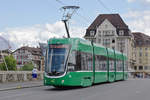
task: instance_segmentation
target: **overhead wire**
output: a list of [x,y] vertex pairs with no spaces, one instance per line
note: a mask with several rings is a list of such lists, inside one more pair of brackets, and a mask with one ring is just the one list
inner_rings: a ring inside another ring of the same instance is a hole
[[55,0],[60,4],[63,5],[67,5],[65,3],[59,0]]
[[88,22],[90,21],[85,17],[79,13],[77,11],[76,13],[77,15],[84,20],[84,23],[89,24]]
[[110,9],[100,0],[97,0],[101,6],[102,5],[109,13],[112,13]]

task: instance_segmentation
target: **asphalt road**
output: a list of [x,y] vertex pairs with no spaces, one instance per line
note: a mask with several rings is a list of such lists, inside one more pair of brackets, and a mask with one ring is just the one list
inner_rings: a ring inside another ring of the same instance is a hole
[[112,83],[100,84],[85,88],[72,88],[66,89],[68,88],[62,89],[57,89],[53,87],[45,87],[45,86],[29,88],[20,89],[5,91],[0,91],[0,100],[150,100],[150,79],[130,79],[126,81],[121,81]]

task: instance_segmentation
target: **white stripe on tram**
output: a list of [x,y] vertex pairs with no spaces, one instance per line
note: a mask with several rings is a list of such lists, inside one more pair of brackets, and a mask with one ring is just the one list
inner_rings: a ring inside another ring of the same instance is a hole
[[[74,71],[77,72],[94,72],[92,71]],[[106,71],[94,71],[97,72],[108,72]],[[123,71],[115,71],[118,72],[123,72]],[[114,71],[108,71],[111,72],[116,72]],[[125,71],[124,72],[128,72],[129,71]]]

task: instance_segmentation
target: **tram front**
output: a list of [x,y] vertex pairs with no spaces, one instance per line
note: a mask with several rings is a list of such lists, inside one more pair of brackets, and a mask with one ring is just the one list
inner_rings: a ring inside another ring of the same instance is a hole
[[70,49],[70,46],[65,44],[49,44],[48,47],[46,54],[45,65],[45,70],[44,81],[44,85],[55,85],[53,86],[57,85],[55,86],[61,85],[63,78],[63,76],[65,76],[67,69],[67,67],[66,66],[69,53]]

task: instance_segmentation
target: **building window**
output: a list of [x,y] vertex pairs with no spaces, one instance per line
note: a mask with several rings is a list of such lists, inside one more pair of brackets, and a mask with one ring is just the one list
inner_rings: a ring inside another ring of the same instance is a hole
[[139,52],[139,56],[141,57],[142,56],[142,52]]
[[114,40],[113,38],[112,43],[115,43],[115,39]]
[[90,31],[90,35],[93,36],[94,36],[95,32],[94,31]]
[[137,70],[137,66],[134,66],[134,70]]
[[98,39],[98,43],[101,43],[101,39]]
[[113,36],[115,32],[112,30],[112,34]]
[[148,66],[146,66],[145,65],[144,70],[148,70]]
[[107,35],[106,31],[103,31],[103,36],[106,36]]
[[104,46],[109,45],[110,45],[110,39],[103,39],[103,45],[106,45]]
[[139,70],[143,70],[143,66],[139,66]]
[[118,49],[120,52],[124,52],[123,51],[125,48],[125,41],[123,40],[118,39]]
[[124,31],[122,30],[120,30],[119,33],[119,35],[123,36],[124,35]]
[[105,30],[105,35],[108,36],[108,32],[106,31]]
[[98,30],[98,36],[101,37],[101,32],[102,31]]
[[138,48],[140,49],[141,52],[142,50],[142,48]]
[[146,58],[148,55],[147,51],[145,54]]

